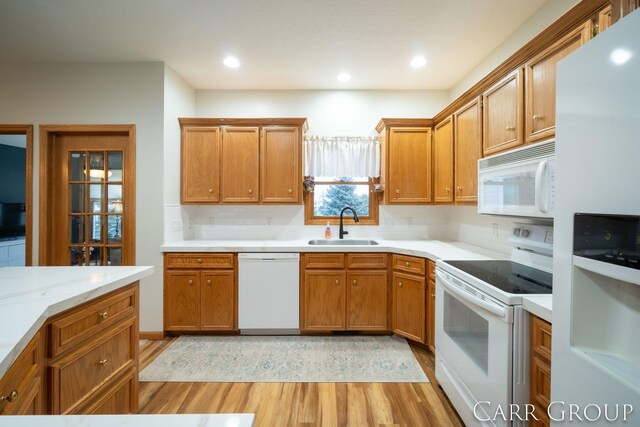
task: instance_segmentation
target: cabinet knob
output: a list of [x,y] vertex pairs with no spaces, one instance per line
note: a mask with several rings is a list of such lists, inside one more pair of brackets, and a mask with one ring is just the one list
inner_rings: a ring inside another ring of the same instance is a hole
[[504,129],[507,131],[511,131],[515,130],[515,127],[511,126],[508,126]]
[[193,280],[189,280],[188,283],[190,285],[194,284],[193,283]]
[[354,279],[352,282],[354,286],[355,285],[357,284],[357,280]]
[[533,119],[536,120],[540,120],[544,118],[544,116],[540,115],[533,115]]
[[106,320],[108,316],[108,312],[104,311],[104,312],[99,313],[99,318],[102,320]]
[[460,186],[457,187],[457,191],[459,194],[462,190],[462,187]]
[[339,285],[339,281],[337,278],[335,281],[336,286],[337,285]]
[[292,192],[292,189],[288,189],[288,193],[291,194],[292,194],[293,190]]
[[211,280],[207,280],[207,285],[211,285],[212,284]]
[[403,287],[403,283],[401,282],[399,282],[398,285],[399,287]]
[[435,298],[435,293],[432,293],[431,296],[434,300]]
[[12,402],[16,400],[18,398],[18,394],[17,390],[14,390],[6,396],[2,395],[0,397],[0,403],[8,402]]
[[248,191],[249,194],[252,194],[253,192],[252,188],[251,190],[250,188]]
[[405,263],[406,267],[409,267],[411,265],[409,264],[411,263],[407,262]]
[[446,187],[445,189],[448,194],[450,191],[451,191],[449,187]]
[[397,189],[395,190],[396,194],[399,194],[401,192],[399,191],[401,190]]
[[103,367],[108,363],[108,359],[104,358],[106,359],[102,359],[98,361],[99,365]]
[[200,258],[198,258],[197,261],[198,263],[202,263],[202,259]]
[[210,187],[208,190],[209,193],[212,193],[213,191],[212,187],[211,189]]

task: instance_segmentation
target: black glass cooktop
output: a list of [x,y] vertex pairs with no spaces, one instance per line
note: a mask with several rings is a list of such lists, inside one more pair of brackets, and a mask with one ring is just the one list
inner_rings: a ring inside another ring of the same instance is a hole
[[506,260],[479,260],[477,261],[446,261],[446,263],[463,271],[468,274],[497,288],[504,292],[514,294],[552,294],[552,274],[510,261]]

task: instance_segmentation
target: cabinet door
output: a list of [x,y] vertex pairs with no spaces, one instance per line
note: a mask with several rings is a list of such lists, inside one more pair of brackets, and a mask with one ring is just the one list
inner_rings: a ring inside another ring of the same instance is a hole
[[388,146],[387,188],[386,201],[392,204],[425,204],[431,202],[431,128],[401,128],[390,128]]
[[222,133],[222,203],[257,203],[259,199],[258,195],[259,187],[259,127],[224,127]]
[[588,21],[565,36],[530,60],[525,66],[526,89],[525,98],[526,102],[525,111],[525,142],[530,143],[549,138],[555,135],[556,114],[556,64],[565,57],[589,40],[590,36],[591,21]]
[[181,203],[214,203],[220,201],[220,154],[221,148],[219,127],[184,127],[182,131],[181,160]]
[[611,22],[612,18],[611,13],[611,3],[598,13],[597,23],[598,27],[598,33],[601,33],[611,26]]
[[200,305],[201,309],[200,322],[201,330],[235,330],[235,311],[236,291],[234,275],[234,271],[213,271],[205,271],[201,273],[201,294]]
[[276,203],[299,204],[301,199],[300,185],[302,178],[300,171],[300,148],[301,144],[299,128],[295,127],[272,127],[266,127],[262,129],[260,145],[260,167],[261,203]]
[[425,315],[426,311],[425,302],[425,280],[423,277],[394,272],[392,277],[393,299],[393,331],[396,333],[418,342],[425,343]]
[[453,118],[450,116],[436,126],[434,132],[434,158],[433,162],[434,172],[434,201],[437,203],[452,203],[454,200],[453,191],[454,179],[453,175],[454,155],[453,132]]
[[435,348],[435,281],[428,279],[426,310],[427,322],[426,343],[433,351]]
[[455,187],[456,185],[455,198],[455,202],[477,202],[477,162],[480,157],[482,142],[482,126],[481,103],[480,98],[459,109],[454,115],[455,168]]
[[304,324],[303,329],[310,330],[343,330],[346,328],[345,315],[346,308],[345,303],[345,271],[317,270],[305,271],[303,292],[304,316],[303,314]]
[[387,282],[387,271],[382,271],[366,271],[348,272],[347,277],[347,330],[387,330],[387,295],[388,291]]
[[200,294],[199,271],[186,270],[184,271],[167,271],[165,277],[165,311],[164,316],[165,330],[174,331],[190,331],[199,330]]
[[522,122],[524,93],[523,88],[523,69],[519,68],[485,92],[483,96],[483,155],[485,156],[516,147],[523,143],[523,129]]

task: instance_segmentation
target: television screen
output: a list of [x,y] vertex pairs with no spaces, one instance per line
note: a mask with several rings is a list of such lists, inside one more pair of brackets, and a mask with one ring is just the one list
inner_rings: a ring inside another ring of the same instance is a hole
[[24,203],[0,203],[0,238],[23,236],[25,235],[26,212]]

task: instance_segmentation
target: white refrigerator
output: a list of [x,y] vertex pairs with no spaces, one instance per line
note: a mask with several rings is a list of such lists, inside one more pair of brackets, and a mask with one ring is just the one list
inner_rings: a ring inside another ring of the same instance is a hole
[[[640,426],[640,270],[597,262],[574,256],[574,214],[582,213],[640,216],[640,10],[636,10],[560,62],[557,69],[556,204],[554,229],[553,318],[551,401],[552,425],[619,425]],[[636,234],[635,243],[640,248],[640,234]]]

